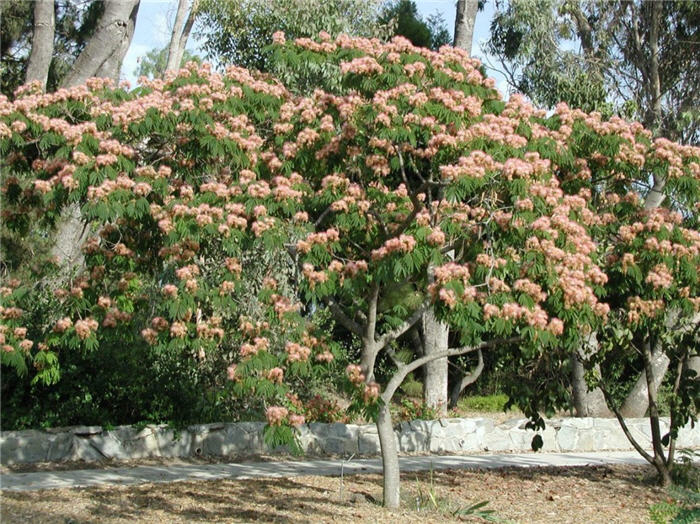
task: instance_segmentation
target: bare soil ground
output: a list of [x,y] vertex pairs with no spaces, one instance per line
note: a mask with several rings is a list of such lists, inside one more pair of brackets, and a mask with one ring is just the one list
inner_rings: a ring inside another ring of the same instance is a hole
[[490,501],[482,510],[494,510],[492,516],[503,522],[542,523],[650,523],[648,509],[650,505],[667,499],[667,495],[654,484],[653,469],[641,466],[597,466],[587,467],[514,469],[409,473],[402,476],[402,510],[389,512],[381,507],[381,477],[377,475],[347,476],[343,479],[312,476],[282,479],[182,482],[167,484],[150,484],[133,487],[108,486],[95,488],[50,490],[31,492],[0,492],[0,521],[4,523],[31,523],[222,522],[329,522],[430,523],[484,521],[479,516],[458,513],[478,502]]

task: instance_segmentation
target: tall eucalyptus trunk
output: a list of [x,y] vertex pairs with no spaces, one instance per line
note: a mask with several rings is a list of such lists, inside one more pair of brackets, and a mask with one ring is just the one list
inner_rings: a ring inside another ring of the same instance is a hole
[[31,53],[28,60],[26,74],[24,82],[39,81],[41,85],[42,91],[46,91],[49,71],[53,55],[54,45],[55,16],[53,0],[35,0],[34,11],[34,17],[32,41]]

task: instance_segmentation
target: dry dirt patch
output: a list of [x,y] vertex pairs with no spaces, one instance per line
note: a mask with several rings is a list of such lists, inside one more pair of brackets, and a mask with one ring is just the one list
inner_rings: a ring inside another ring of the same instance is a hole
[[[309,476],[290,479],[230,480],[150,484],[138,486],[48,490],[32,492],[2,492],[0,519],[3,523],[36,523],[217,522],[383,522],[395,524],[407,522],[436,523],[481,520],[477,518],[452,513],[483,500],[490,501],[486,509],[495,510],[495,516],[509,522],[616,523],[649,522],[648,506],[666,498],[664,492],[653,485],[653,470],[640,466],[598,466],[594,467],[545,468],[409,473],[402,476],[403,509],[393,512],[381,508],[381,477],[377,475],[362,475],[340,478]],[[437,507],[431,502],[428,493],[434,494]]]

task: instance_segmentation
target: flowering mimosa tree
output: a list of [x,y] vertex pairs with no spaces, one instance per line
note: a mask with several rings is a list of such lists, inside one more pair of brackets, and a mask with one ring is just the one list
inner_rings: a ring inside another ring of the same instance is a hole
[[[157,351],[187,351],[195,358],[217,351],[230,352],[230,393],[257,401],[267,415],[270,444],[292,440],[291,426],[303,423],[303,376],[334,359],[334,343],[321,335],[312,312],[324,307],[362,343],[361,360],[346,369],[356,406],[376,418],[384,463],[384,504],[399,506],[398,457],[389,404],[407,374],[434,359],[480,351],[497,351],[524,370],[532,361],[565,364],[587,335],[598,331],[602,341],[626,318],[631,342],[670,332],[661,310],[672,307],[678,322],[689,324],[698,308],[697,182],[698,150],[651,139],[641,126],[561,108],[549,116],[516,95],[504,103],[477,61],[451,46],[432,53],[398,37],[390,42],[323,35],[287,43],[276,34],[275,60],[321,62],[342,76],[343,95],[318,89],[309,97],[294,96],[273,79],[232,67],[223,75],[195,65],[129,92],[99,82],[43,96],[26,89],[13,101],[0,102],[0,153],[4,156],[3,209],[6,226],[20,230],[30,224],[51,230],[63,206],[76,201],[91,234],[84,247],[85,261],[53,294],[42,314],[28,318],[31,300],[54,283],[50,264],[34,264],[2,288],[2,362],[22,370],[28,361],[40,370],[39,379],[53,381],[60,351],[96,348],[102,340],[135,331]],[[408,330],[429,307],[461,337],[461,346],[406,362],[393,359],[397,369],[384,385],[375,383],[375,364],[381,351],[393,358],[391,342]],[[296,270],[297,287],[284,286],[269,276],[254,286],[258,299],[254,308],[240,298],[247,270],[257,262],[244,254],[259,248],[288,252]],[[513,383],[512,396],[542,428],[538,410],[565,403],[566,391],[532,387],[524,377]],[[661,179],[680,211],[644,209],[642,184]],[[419,305],[402,302],[385,311],[378,304],[398,287],[420,296]],[[696,347],[677,353],[682,368]],[[683,425],[692,412],[684,408],[673,423]],[[687,391],[692,381],[679,379],[678,392]],[[652,462],[661,469],[657,441]]]

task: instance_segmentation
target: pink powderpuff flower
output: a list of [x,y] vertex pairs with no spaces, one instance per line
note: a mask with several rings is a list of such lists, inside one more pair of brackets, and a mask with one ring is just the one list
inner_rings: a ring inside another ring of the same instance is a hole
[[351,383],[356,385],[360,384],[365,381],[365,376],[362,372],[362,368],[358,365],[351,364],[346,367],[346,373]]
[[170,333],[173,338],[184,338],[187,334],[188,330],[186,324],[181,322],[173,322],[170,328]]
[[288,415],[288,411],[286,408],[278,406],[271,406],[266,409],[266,417],[269,425],[274,426],[278,426],[282,425],[282,422],[286,419]]
[[439,229],[435,229],[426,238],[429,245],[435,246],[440,246],[444,244],[446,239],[445,233]]
[[74,326],[76,333],[81,340],[87,339],[98,326],[97,322],[90,318],[76,321]]
[[284,45],[286,41],[285,34],[283,31],[277,31],[273,33],[272,37],[273,43],[277,44],[278,45]]
[[58,333],[62,333],[64,332],[73,325],[73,323],[71,319],[67,317],[64,317],[56,322],[56,323],[53,330]]
[[556,318],[551,318],[546,329],[556,336],[563,334],[564,328],[564,324],[560,319]]
[[178,287],[172,284],[166,284],[162,289],[162,293],[166,296],[172,298],[173,298],[177,297],[178,291]]
[[227,371],[227,375],[228,379],[232,381],[236,379],[236,374],[237,366],[236,364],[232,364],[228,366]]
[[267,374],[267,379],[274,383],[281,384],[284,376],[284,372],[280,367],[276,367],[269,370]]
[[372,382],[365,385],[363,396],[365,402],[370,402],[375,400],[379,397],[380,391],[380,386],[377,382]]
[[441,288],[439,292],[439,297],[441,301],[443,301],[451,310],[455,306],[457,302],[457,298],[455,292],[452,290],[444,288]]
[[146,328],[141,331],[142,338],[143,337],[149,345],[154,345],[157,341],[157,333],[154,329],[150,328]]
[[316,355],[316,360],[320,362],[324,362],[328,363],[332,361],[334,358],[333,354],[329,351],[325,351]]
[[98,306],[102,308],[107,309],[111,307],[112,303],[110,297],[100,296],[98,299]]
[[290,425],[295,426],[293,427],[298,427],[304,424],[305,422],[305,417],[302,415],[296,414],[292,414],[288,417]]

